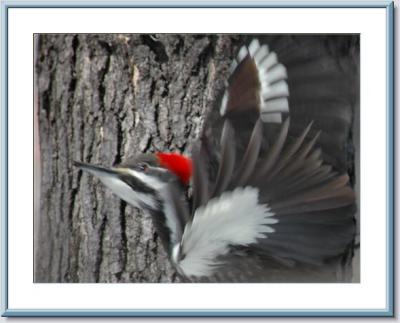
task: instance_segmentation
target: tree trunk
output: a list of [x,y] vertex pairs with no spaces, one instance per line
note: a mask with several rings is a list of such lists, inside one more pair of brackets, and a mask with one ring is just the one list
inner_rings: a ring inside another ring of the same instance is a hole
[[178,151],[189,154],[192,141],[199,135],[204,115],[221,89],[233,51],[233,43],[240,38],[236,36],[122,35],[39,35],[36,58],[41,167],[41,200],[35,228],[36,239],[35,244],[35,282],[174,282],[179,280],[170,264],[152,225],[150,216],[126,204],[101,185],[97,179],[79,172],[71,165],[74,160],[106,165],[118,163],[140,152],[165,151]]

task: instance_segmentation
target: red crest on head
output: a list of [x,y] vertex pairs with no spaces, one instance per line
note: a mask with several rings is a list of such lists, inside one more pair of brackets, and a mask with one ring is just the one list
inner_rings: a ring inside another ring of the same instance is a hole
[[189,183],[192,173],[192,163],[191,159],[180,154],[176,153],[156,153],[157,158],[158,157],[160,165],[165,168],[169,170],[179,177],[182,182],[186,185]]

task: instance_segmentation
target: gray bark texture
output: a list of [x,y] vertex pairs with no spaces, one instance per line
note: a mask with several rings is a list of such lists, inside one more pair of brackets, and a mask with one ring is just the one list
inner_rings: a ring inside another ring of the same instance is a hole
[[36,52],[37,98],[40,145],[41,171],[40,182],[41,199],[35,221],[35,282],[175,282],[179,281],[155,232],[149,215],[127,205],[102,186],[99,181],[74,169],[72,164],[74,160],[109,166],[127,159],[139,152],[168,151],[190,152],[191,144],[200,132],[204,117],[218,93],[223,87],[230,61],[240,40],[240,36],[196,35],[187,36],[171,35],[64,35],[38,35]]

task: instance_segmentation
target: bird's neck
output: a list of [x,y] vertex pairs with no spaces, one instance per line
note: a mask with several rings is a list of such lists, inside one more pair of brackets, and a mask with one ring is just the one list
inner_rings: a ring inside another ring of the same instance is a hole
[[180,242],[183,232],[186,221],[179,216],[174,208],[170,203],[171,199],[170,194],[167,187],[157,192],[159,197],[160,203],[160,208],[157,210],[150,210],[157,233],[159,235],[166,250],[169,254],[172,252],[172,248],[175,244]]

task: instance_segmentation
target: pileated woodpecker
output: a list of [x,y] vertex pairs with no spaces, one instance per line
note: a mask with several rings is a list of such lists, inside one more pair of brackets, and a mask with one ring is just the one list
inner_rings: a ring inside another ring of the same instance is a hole
[[[151,213],[155,226],[175,268],[183,278],[189,281],[275,281],[270,271],[298,271],[297,281],[318,281],[318,271],[335,259],[346,259],[351,250],[355,232],[354,218],[355,195],[349,184],[349,177],[343,167],[328,164],[325,160],[334,161],[336,156],[325,154],[317,146],[320,134],[312,131],[312,120],[305,126],[290,125],[289,90],[286,67],[278,61],[277,54],[254,38],[248,46],[242,46],[231,66],[229,78],[217,109],[212,110],[206,120],[201,138],[194,146],[191,158],[175,153],[142,154],[127,163],[112,167],[106,167],[75,162],[77,167],[95,176],[118,196],[133,206],[147,210]],[[322,93],[314,94],[320,101],[303,101],[331,105],[330,94],[327,90],[325,103]],[[185,190],[191,185],[192,189],[190,200],[186,200]],[[315,74],[318,83],[318,67],[309,70]]]

